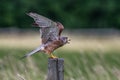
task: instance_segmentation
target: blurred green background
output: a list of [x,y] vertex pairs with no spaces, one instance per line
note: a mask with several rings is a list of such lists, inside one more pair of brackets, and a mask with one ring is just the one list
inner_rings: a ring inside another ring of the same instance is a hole
[[48,56],[45,54],[39,53],[32,56],[28,58],[21,60],[20,59],[23,55],[38,47],[41,43],[40,35],[39,33],[39,29],[32,26],[30,25],[33,23],[33,19],[26,15],[26,13],[31,12],[35,12],[42,15],[47,17],[55,21],[59,21],[60,22],[64,25],[65,29],[62,34],[62,36],[67,36],[71,39],[70,44],[68,44],[55,51],[54,54],[55,55],[61,58],[64,58],[64,74],[65,80],[120,80],[120,24],[120,0],[1,0],[0,3],[0,80],[45,80],[47,76],[47,70]]
[[115,28],[120,29],[120,4],[119,6],[120,1],[118,0],[62,0],[64,1],[56,0],[51,0],[53,1],[47,0],[1,0],[0,5],[0,16],[1,14],[0,21],[0,27],[20,27],[18,28],[25,27],[29,27],[32,20],[24,13],[32,12],[36,12],[47,17],[53,19],[51,20],[59,21],[65,25],[65,27],[70,28],[74,28],[72,29],[79,28]]

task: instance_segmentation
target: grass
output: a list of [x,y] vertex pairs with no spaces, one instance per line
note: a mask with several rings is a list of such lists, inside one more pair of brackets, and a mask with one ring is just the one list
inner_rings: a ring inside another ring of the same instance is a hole
[[[54,54],[60,57],[64,58],[65,62],[64,64],[65,76],[65,80],[120,80],[120,49],[119,51],[120,43],[119,41],[120,39],[119,37],[106,38],[82,37],[78,37],[70,36],[70,38],[72,38],[71,44],[69,45],[67,45],[60,49],[54,52]],[[46,79],[47,71],[47,59],[48,59],[46,54],[36,54],[28,58],[21,60],[19,59],[26,53],[27,53],[37,46],[38,46],[39,42],[39,36],[37,35],[23,35],[25,36],[17,35],[0,35],[0,79],[3,80],[44,80]]]
[[[101,54],[100,52],[91,52],[87,51],[82,53],[78,52],[60,51],[56,53],[55,54],[58,56],[64,58],[65,62],[65,80],[119,80],[120,78],[120,61],[119,63],[120,56],[119,52],[110,52]],[[0,59],[0,79],[3,80],[45,80],[47,73],[47,56],[44,54],[37,54],[32,56],[32,57],[22,60],[18,59],[27,51],[23,50],[20,50],[16,49],[12,52],[9,52],[13,50],[6,51],[6,49],[0,49],[0,53],[1,51],[3,53]]]

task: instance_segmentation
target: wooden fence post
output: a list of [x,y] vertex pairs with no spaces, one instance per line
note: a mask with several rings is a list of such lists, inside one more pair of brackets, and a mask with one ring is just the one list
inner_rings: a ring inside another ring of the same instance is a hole
[[48,69],[47,80],[64,80],[64,59],[60,58],[55,58],[57,59],[48,59]]

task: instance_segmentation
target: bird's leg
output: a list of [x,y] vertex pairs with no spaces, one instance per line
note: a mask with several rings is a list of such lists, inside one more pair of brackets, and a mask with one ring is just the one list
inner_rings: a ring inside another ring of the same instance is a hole
[[53,58],[59,58],[55,56],[51,53],[50,54],[49,58],[55,59]]

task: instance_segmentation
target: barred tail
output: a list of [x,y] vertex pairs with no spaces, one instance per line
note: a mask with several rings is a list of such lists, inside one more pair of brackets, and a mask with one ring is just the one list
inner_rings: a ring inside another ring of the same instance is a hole
[[42,50],[43,48],[42,44],[41,46],[40,46],[29,53],[25,54],[21,59],[28,57]]

